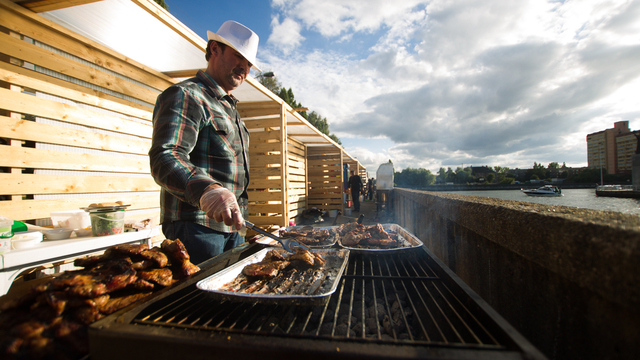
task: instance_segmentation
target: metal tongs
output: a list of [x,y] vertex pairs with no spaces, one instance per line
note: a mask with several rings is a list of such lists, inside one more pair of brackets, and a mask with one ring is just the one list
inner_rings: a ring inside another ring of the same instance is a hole
[[251,229],[263,235],[275,240],[279,242],[285,250],[291,253],[296,253],[291,247],[300,247],[310,251],[312,250],[305,245],[289,238],[283,238],[279,237],[260,228],[256,226],[252,223],[246,220],[245,221],[245,227]]

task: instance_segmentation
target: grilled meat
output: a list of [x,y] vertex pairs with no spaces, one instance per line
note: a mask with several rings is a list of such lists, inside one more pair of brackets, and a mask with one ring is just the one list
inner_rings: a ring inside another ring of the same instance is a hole
[[288,261],[270,261],[266,262],[260,262],[253,264],[248,265],[243,269],[243,273],[247,276],[256,277],[273,277],[277,275],[279,271],[283,269],[291,263]]
[[[45,282],[33,287],[30,292],[19,298],[3,302],[0,311],[0,358],[33,359],[63,358],[76,359],[86,356],[89,350],[88,344],[87,325],[107,315],[119,310],[148,295],[154,290],[172,284],[174,278],[192,274],[199,271],[198,267],[189,262],[189,256],[181,242],[168,240],[164,249],[156,248],[149,249],[147,245],[119,245],[108,248],[102,255],[76,259],[73,264],[84,269],[65,272]],[[173,266],[168,267],[170,259]]]
[[397,240],[397,236],[392,237],[386,232],[381,224],[377,224],[372,226],[366,226],[355,223],[347,223],[349,224],[344,224],[339,227],[339,233],[341,237],[341,242],[344,246],[355,247],[384,248],[393,248],[402,246],[402,241]]
[[190,257],[183,243],[178,239],[173,240],[166,239],[162,242],[161,247],[162,251],[168,256],[172,264],[175,274],[178,278],[192,275],[201,270],[199,267],[190,262]]
[[314,260],[315,258],[311,252],[305,249],[299,248],[295,248],[296,253],[290,256],[289,257],[289,261],[293,261],[297,260],[312,266],[313,264],[314,266]]
[[138,275],[141,279],[153,282],[163,286],[168,286],[172,284],[173,280],[173,274],[171,270],[167,268],[162,268],[160,269],[155,269],[138,271]]

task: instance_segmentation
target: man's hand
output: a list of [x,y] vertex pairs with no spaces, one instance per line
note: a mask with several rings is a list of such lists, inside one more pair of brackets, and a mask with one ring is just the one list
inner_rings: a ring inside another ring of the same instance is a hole
[[237,230],[241,229],[244,223],[244,220],[234,194],[227,189],[218,185],[211,185],[205,189],[200,200],[200,208],[205,212],[208,217],[213,219],[218,222],[223,222],[227,225],[230,226],[234,225]]

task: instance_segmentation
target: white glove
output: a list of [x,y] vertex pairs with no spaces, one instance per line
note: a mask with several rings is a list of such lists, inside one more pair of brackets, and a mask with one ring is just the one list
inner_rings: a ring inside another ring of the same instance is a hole
[[244,220],[234,194],[224,187],[207,187],[200,199],[200,208],[205,212],[208,217],[213,219],[218,222],[224,221],[225,224],[229,226],[235,225],[235,228],[239,230],[244,224]]

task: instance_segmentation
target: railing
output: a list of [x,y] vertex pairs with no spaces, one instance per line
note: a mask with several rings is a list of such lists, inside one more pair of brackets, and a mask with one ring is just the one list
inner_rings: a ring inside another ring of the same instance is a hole
[[636,344],[640,335],[640,217],[625,214],[458,195],[395,188],[393,196],[393,209],[396,223],[413,233],[452,270],[512,325],[551,359],[634,359],[640,357],[640,346]]

